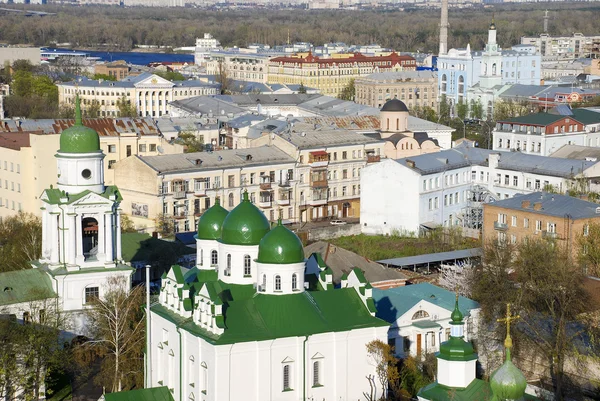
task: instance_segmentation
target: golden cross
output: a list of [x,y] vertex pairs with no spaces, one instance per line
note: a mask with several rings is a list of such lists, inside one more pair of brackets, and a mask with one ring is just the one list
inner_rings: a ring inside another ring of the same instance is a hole
[[510,325],[512,321],[517,321],[520,317],[520,315],[511,315],[510,308],[511,304],[507,302],[506,310],[506,314],[505,318],[499,319],[497,319],[497,322],[504,323],[506,323],[507,337],[506,335],[505,343],[504,343],[506,348],[512,348],[512,340],[510,334]]

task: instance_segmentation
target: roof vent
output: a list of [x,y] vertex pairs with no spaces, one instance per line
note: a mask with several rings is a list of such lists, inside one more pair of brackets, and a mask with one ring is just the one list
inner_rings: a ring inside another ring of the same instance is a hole
[[202,165],[202,160],[200,159],[196,159],[195,161],[195,165],[199,166]]
[[407,166],[411,168],[415,168],[415,162],[413,160],[407,159],[406,162]]
[[247,156],[246,154],[246,161],[251,161],[252,159],[252,155],[248,154]]
[[222,161],[223,157],[222,159],[222,156],[219,155],[217,159],[219,160],[217,161]]

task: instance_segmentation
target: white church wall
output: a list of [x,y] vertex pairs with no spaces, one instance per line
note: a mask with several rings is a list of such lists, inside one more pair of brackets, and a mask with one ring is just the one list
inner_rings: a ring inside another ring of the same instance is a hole
[[475,379],[476,365],[476,359],[469,361],[449,361],[439,358],[438,359],[438,366],[437,373],[438,371],[437,383],[450,387],[466,387]]
[[[258,256],[258,245],[244,246],[219,243],[219,279],[224,281],[224,282],[236,284],[251,284],[256,283],[257,269],[255,260]],[[251,273],[248,277],[244,275],[244,258],[246,255],[250,255],[251,265]],[[227,262],[228,255],[231,255],[231,258],[230,269]],[[227,271],[230,271],[229,275],[225,275]]]

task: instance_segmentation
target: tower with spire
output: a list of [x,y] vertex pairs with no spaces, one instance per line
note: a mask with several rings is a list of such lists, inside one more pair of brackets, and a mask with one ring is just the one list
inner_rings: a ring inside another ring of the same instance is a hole
[[55,155],[57,163],[57,187],[51,186],[42,193],[42,257],[33,266],[44,269],[56,280],[57,292],[62,303],[62,309],[66,311],[80,311],[96,297],[101,296],[108,278],[117,275],[123,275],[129,283],[132,269],[119,263],[121,259],[120,202],[122,198],[117,187],[104,185],[103,166],[104,154],[101,150],[99,136],[96,131],[83,125],[79,95],[77,95],[75,106],[75,122],[73,126],[63,131],[60,136],[60,148]]
[[497,43],[496,36],[497,32],[494,20],[493,18],[488,31],[488,40],[486,44],[485,49],[482,55],[481,66],[480,87],[488,89],[501,84],[502,80],[502,55]]

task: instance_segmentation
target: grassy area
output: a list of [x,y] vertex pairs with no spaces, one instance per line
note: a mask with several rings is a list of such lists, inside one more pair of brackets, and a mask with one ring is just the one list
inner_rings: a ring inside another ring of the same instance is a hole
[[374,236],[370,236],[362,234],[354,236],[347,236],[334,239],[329,242],[356,253],[371,260],[379,260],[400,257],[412,256],[424,254],[472,248],[480,246],[480,241],[474,239],[461,237],[458,233],[446,233],[438,232],[427,237],[421,238],[397,236],[386,236],[380,235]]

